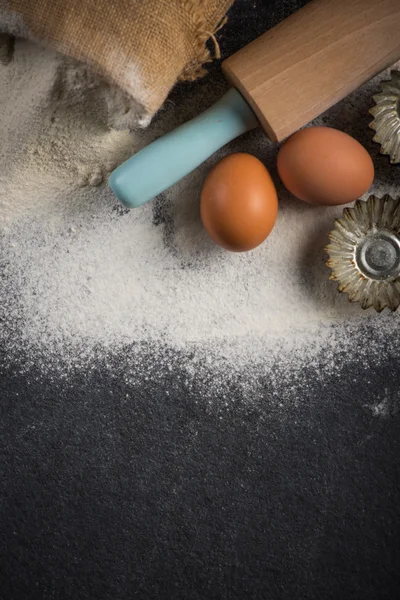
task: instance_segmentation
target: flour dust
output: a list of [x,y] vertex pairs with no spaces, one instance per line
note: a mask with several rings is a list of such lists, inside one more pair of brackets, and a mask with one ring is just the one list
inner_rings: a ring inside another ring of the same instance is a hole
[[[324,250],[330,228],[343,209],[311,207],[294,199],[280,185],[274,168],[277,150],[260,131],[250,133],[230,145],[152,203],[131,212],[121,208],[104,182],[113,167],[157,136],[175,126],[181,116],[192,117],[222,93],[221,85],[212,91],[206,86],[181,98],[179,105],[169,101],[151,128],[131,133],[108,128],[109,89],[81,66],[26,42],[17,42],[14,58],[7,66],[0,66],[0,125],[2,144],[0,156],[0,298],[0,343],[5,363],[18,362],[21,369],[35,365],[46,371],[54,370],[66,376],[71,370],[95,368],[96,360],[115,368],[115,356],[120,364],[119,377],[131,385],[145,377],[160,378],[178,360],[184,384],[190,387],[201,381],[207,389],[234,386],[247,390],[258,385],[273,385],[274,378],[287,379],[288,386],[303,381],[305,369],[314,364],[316,374],[336,370],[349,354],[364,362],[373,352],[374,360],[384,356],[382,349],[398,324],[397,315],[364,313],[337,292],[329,277]],[[211,165],[224,154],[238,150],[251,152],[263,160],[276,180],[281,205],[277,224],[270,237],[261,247],[247,254],[229,254],[210,242],[199,220],[199,196],[202,182]],[[379,156],[367,127],[370,95],[378,87],[378,77],[315,122],[340,128],[362,141],[376,160],[377,176],[374,192],[398,195],[400,187],[387,161]],[[151,350],[155,359],[152,366],[142,358]]]

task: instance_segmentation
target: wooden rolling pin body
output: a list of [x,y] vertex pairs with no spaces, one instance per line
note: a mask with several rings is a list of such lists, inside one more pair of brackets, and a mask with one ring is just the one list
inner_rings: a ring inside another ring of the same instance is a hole
[[270,139],[281,141],[343,98],[355,89],[400,58],[400,0],[315,0],[226,60],[222,66],[225,75],[243,95],[253,109]]

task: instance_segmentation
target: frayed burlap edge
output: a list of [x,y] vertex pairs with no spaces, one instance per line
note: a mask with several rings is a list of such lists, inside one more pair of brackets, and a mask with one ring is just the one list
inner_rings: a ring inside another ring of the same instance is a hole
[[[185,5],[188,11],[192,16],[194,29],[194,48],[195,56],[193,60],[188,63],[178,77],[178,81],[193,81],[207,74],[206,65],[221,57],[220,49],[216,34],[224,27],[228,20],[228,16],[223,16],[213,31],[207,30],[207,23],[206,14],[204,8],[204,1],[200,1],[186,0]],[[209,39],[213,44],[213,54],[207,46]]]

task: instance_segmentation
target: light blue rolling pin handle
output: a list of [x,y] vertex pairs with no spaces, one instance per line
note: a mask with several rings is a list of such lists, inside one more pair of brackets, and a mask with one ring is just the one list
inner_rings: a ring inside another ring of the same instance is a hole
[[259,122],[248,104],[236,89],[231,89],[214,105],[197,117],[158,139],[137,153],[112,172],[109,178],[109,185],[122,204],[129,208],[138,207],[160,194],[196,168],[216,151],[231,140],[245,132],[258,126]]

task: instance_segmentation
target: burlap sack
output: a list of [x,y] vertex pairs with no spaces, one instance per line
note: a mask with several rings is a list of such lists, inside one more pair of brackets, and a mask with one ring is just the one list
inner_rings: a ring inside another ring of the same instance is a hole
[[[212,59],[212,52],[206,46],[206,41],[212,37],[214,50],[219,53],[215,35],[232,0],[0,0],[0,31],[41,42],[71,57],[89,64],[100,74],[117,85],[134,98],[140,110],[142,123],[146,124],[161,105],[172,87],[178,79],[194,79],[204,74],[204,65]],[[7,47],[3,52],[7,57]]]

